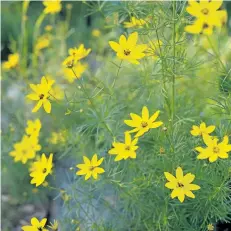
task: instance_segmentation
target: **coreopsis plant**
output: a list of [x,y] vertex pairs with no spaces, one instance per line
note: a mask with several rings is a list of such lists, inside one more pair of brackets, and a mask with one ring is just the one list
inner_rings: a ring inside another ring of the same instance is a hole
[[[18,38],[11,39],[9,49],[13,56],[9,55],[2,72],[2,114],[2,175],[4,191],[13,198],[17,197],[18,203],[40,204],[46,209],[47,221],[43,214],[25,216],[21,219],[26,225],[19,224],[22,230],[45,231],[75,230],[106,231],[198,231],[215,230],[219,228],[219,224],[230,221],[230,183],[231,169],[230,152],[231,116],[230,45],[229,28],[226,5],[220,0],[202,1],[191,0],[187,1],[88,1],[67,3],[59,1],[44,1],[40,3],[42,11],[32,17],[30,11],[34,6],[28,1],[20,2],[21,25],[18,29]],[[12,217],[4,214],[4,220],[8,230],[14,230],[15,221],[7,221]],[[59,220],[50,223],[55,216],[49,207],[51,203],[57,210]],[[34,107],[31,111],[30,104],[34,100]],[[97,153],[86,157],[86,153]],[[32,91],[28,91],[28,83]],[[29,32],[30,25],[34,25]]]

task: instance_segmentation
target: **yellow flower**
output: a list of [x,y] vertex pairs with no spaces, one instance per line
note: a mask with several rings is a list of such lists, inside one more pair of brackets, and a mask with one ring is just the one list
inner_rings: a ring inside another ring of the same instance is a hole
[[[82,75],[88,67],[88,65],[84,63],[83,64],[79,62],[76,63],[78,64],[75,64],[72,68],[72,69],[69,68],[65,68],[63,69],[64,73],[64,77],[67,79],[69,83],[73,83],[76,78],[81,78]],[[74,70],[74,74],[73,72]]]
[[45,30],[49,32],[54,28],[50,25],[46,25]]
[[185,198],[185,196],[187,196],[191,198],[195,198],[195,196],[191,191],[200,189],[200,186],[199,186],[195,184],[191,184],[195,177],[196,176],[188,172],[184,177],[183,172],[183,171],[181,167],[178,167],[176,171],[176,177],[171,174],[168,172],[164,172],[166,178],[169,182],[166,183],[165,186],[166,187],[173,190],[171,194],[171,198],[179,197],[178,198],[180,202],[183,202]]
[[109,150],[108,154],[117,155],[115,159],[115,161],[119,161],[123,159],[132,158],[136,158],[136,150],[140,147],[136,146],[138,139],[131,140],[131,135],[127,132],[125,132],[125,141],[124,143],[118,142],[113,142],[113,148]]
[[124,22],[124,26],[125,28],[129,28],[136,27],[141,28],[146,24],[148,23],[146,21],[142,19],[138,19],[134,17],[131,17],[130,22]]
[[103,168],[99,167],[103,161],[104,158],[102,158],[98,160],[97,158],[97,154],[94,154],[94,155],[91,160],[89,159],[85,156],[83,156],[84,164],[80,164],[76,165],[80,170],[75,173],[78,175],[85,175],[85,180],[88,180],[92,175],[94,179],[96,179],[98,178],[98,174],[101,174],[105,172]]
[[207,226],[207,230],[210,231],[214,231],[214,226],[211,224],[210,224]]
[[145,105],[142,110],[142,117],[139,116],[139,115],[132,113],[130,113],[132,120],[124,120],[125,124],[126,124],[131,127],[134,127],[134,129],[129,132],[131,133],[136,132],[138,133],[134,136],[137,137],[141,136],[145,133],[149,131],[149,129],[156,128],[162,125],[163,123],[162,121],[158,121],[156,122],[157,117],[158,119],[159,113],[160,111],[155,112],[150,118],[149,115],[149,111],[147,107]]
[[17,53],[13,53],[15,54],[10,54],[8,57],[8,61],[3,62],[3,69],[8,70],[14,68],[18,65],[19,61],[19,54]]
[[48,231],[48,230],[44,228],[45,224],[46,224],[47,220],[48,219],[44,218],[40,221],[36,218],[34,216],[31,220],[31,226],[23,226],[22,229],[24,231],[38,231],[36,230],[43,231]]
[[38,144],[38,140],[37,137],[31,136],[32,137],[24,136],[23,136],[22,140],[14,145],[14,151],[12,151],[8,154],[13,157],[15,162],[21,161],[24,165],[29,159],[33,159],[36,156],[36,152],[40,150],[41,150],[41,146]]
[[44,7],[45,5],[44,13],[47,14],[55,14],[61,11],[62,6],[60,2],[62,1],[58,0],[44,0],[43,3]]
[[57,220],[54,220],[53,225],[50,221],[50,225],[47,226],[53,231],[58,231],[58,229],[59,225]]
[[58,132],[53,132],[52,131],[51,136],[48,140],[49,143],[53,144],[64,143],[66,140],[66,130]]
[[77,48],[78,47],[71,48],[68,50],[69,54],[69,55],[73,57],[75,61],[79,61],[81,59],[85,58],[91,51],[90,47],[89,49],[87,49],[83,46],[85,45],[83,44],[82,44]]
[[152,56],[153,59],[156,60],[159,58],[160,52],[160,48],[163,44],[162,41],[158,40],[160,41],[156,40],[151,41],[149,42],[149,46],[146,51],[146,53],[147,51],[146,56]]
[[50,113],[51,111],[51,104],[48,98],[49,98],[50,95],[49,92],[51,89],[51,88],[55,81],[53,80],[48,80],[44,75],[41,80],[41,84],[30,84],[30,88],[35,92],[27,95],[27,99],[28,98],[31,100],[39,101],[38,102],[31,112],[37,112],[40,108],[42,105],[47,113]]
[[228,158],[228,152],[231,151],[231,145],[227,143],[229,142],[228,136],[224,136],[223,141],[219,143],[218,144],[218,140],[216,137],[212,137],[208,135],[204,134],[206,135],[203,135],[203,139],[204,143],[208,146],[206,148],[198,147],[195,148],[195,150],[199,152],[199,156],[198,154],[197,159],[209,159],[209,162],[213,162],[217,160],[219,158],[225,159]]
[[193,136],[201,136],[205,134],[207,134],[207,135],[211,133],[215,130],[215,126],[213,125],[206,127],[206,125],[203,121],[200,125],[201,126],[197,126],[193,125],[192,130],[190,131]]
[[27,126],[26,131],[27,135],[36,136],[38,136],[42,125],[41,126],[41,121],[38,119],[34,120],[36,121],[28,120],[27,122]]
[[92,30],[92,36],[97,37],[99,37],[101,34],[100,30],[96,29]]
[[31,180],[31,184],[36,184],[36,187],[40,185],[44,182],[47,175],[51,174],[52,167],[53,163],[52,165],[53,154],[50,154],[49,158],[46,157],[44,153],[43,153],[41,157],[42,158],[40,158],[32,164],[30,176],[34,179]]
[[189,25],[185,27],[185,31],[190,33],[197,34],[201,33],[208,35],[212,34],[214,26],[221,27],[224,22],[226,13],[227,12],[223,10],[219,10],[222,4],[223,0],[202,1],[198,2],[195,0],[190,0],[188,1],[189,5],[186,9],[188,13],[195,17],[196,17],[196,19],[193,25]]
[[42,35],[44,36],[39,37],[36,43],[35,47],[35,51],[38,52],[42,49],[49,47],[51,38],[49,37],[51,36],[46,35]]
[[113,50],[117,53],[118,58],[123,59],[121,60],[126,60],[130,62],[135,64],[139,64],[139,63],[138,59],[142,59],[145,55],[145,53],[144,52],[147,47],[147,46],[143,44],[141,45],[136,45],[138,38],[138,34],[137,32],[133,32],[128,38],[128,39],[123,35],[120,36],[119,43],[113,41],[109,41],[109,44]]

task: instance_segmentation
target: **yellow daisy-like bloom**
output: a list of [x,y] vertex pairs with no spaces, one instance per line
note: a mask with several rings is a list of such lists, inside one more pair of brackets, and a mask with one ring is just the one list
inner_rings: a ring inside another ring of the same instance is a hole
[[57,220],[54,220],[53,225],[50,221],[50,225],[47,226],[53,231],[58,231],[58,229],[59,225]]
[[46,35],[42,35],[44,36],[39,37],[36,43],[35,47],[35,51],[38,52],[43,49],[49,47],[51,39],[50,36]]
[[191,191],[200,189],[200,186],[199,186],[195,184],[191,184],[191,182],[195,179],[195,175],[188,173],[184,176],[183,173],[183,171],[181,167],[178,167],[176,170],[176,177],[171,174],[168,172],[164,172],[166,178],[169,182],[166,183],[165,186],[166,187],[173,190],[171,194],[171,198],[179,197],[178,198],[180,202],[183,202],[185,198],[185,196],[187,196],[191,198],[195,198],[195,196]]
[[194,136],[201,136],[205,134],[207,134],[207,135],[211,133],[215,130],[215,126],[213,125],[209,125],[211,126],[206,127],[206,125],[203,121],[200,125],[200,126],[193,125],[192,130],[189,132]]
[[27,126],[26,131],[27,135],[36,136],[38,136],[42,125],[41,126],[41,121],[38,119],[34,120],[36,121],[28,120],[27,122]]
[[[80,79],[82,75],[88,67],[89,66],[85,63],[81,64],[83,63],[78,62],[71,68],[73,69],[68,68],[64,68],[63,70],[64,72],[64,76],[68,81],[69,83],[73,83],[76,78]],[[74,74],[73,72],[74,70]]]
[[72,48],[71,48],[68,50],[69,54],[69,55],[73,57],[75,61],[78,61],[86,57],[91,51],[90,47],[89,49],[87,49],[83,46],[85,45],[83,44],[82,44],[77,48],[78,47]]
[[223,10],[219,10],[223,2],[223,0],[214,0],[208,1],[200,0],[202,1],[198,2],[195,0],[190,0],[188,1],[189,5],[186,9],[188,13],[197,18],[193,24],[194,25],[189,25],[185,27],[185,31],[190,33],[197,34],[202,33],[207,35],[211,35],[213,31],[213,26],[221,27],[224,22],[225,18],[225,15],[227,15],[227,12]]
[[137,138],[133,140],[131,139],[131,135],[127,132],[125,132],[125,141],[124,143],[118,142],[113,142],[113,147],[108,153],[113,155],[117,155],[115,159],[115,161],[119,161],[123,159],[132,158],[136,158],[136,150],[140,147],[136,146],[138,140]]
[[3,62],[3,66],[2,64],[3,69],[7,70],[15,68],[18,64],[19,62],[19,54],[17,53],[13,53],[15,54],[10,54],[8,57],[8,61]]
[[160,48],[163,44],[163,42],[159,40],[160,41],[156,40],[151,41],[149,42],[149,46],[146,51],[146,53],[147,51],[146,56],[152,56],[153,59],[156,60],[159,58],[160,52]]
[[49,90],[50,92],[51,88],[55,81],[53,80],[48,80],[44,75],[41,80],[41,84],[30,84],[30,88],[35,92],[27,95],[27,99],[28,98],[31,100],[38,101],[38,102],[31,112],[36,112],[43,106],[45,111],[48,113],[52,112],[51,111],[51,104],[48,98],[50,97]]
[[104,158],[102,158],[98,160],[97,158],[97,154],[94,154],[94,155],[91,160],[89,159],[85,156],[83,156],[84,164],[78,164],[77,166],[80,170],[75,173],[78,175],[85,175],[85,180],[88,180],[91,176],[95,179],[99,178],[98,177],[98,174],[101,174],[105,172],[103,168],[99,167],[103,161]]
[[155,112],[150,118],[149,115],[149,111],[147,107],[145,105],[142,110],[142,116],[132,113],[130,113],[132,120],[124,120],[124,123],[131,127],[134,127],[134,129],[129,132],[131,133],[136,132],[138,133],[134,136],[137,137],[139,137],[143,135],[145,133],[149,131],[149,129],[157,128],[158,127],[162,125],[164,123],[161,121],[157,121],[156,123],[156,119],[158,118],[160,111]]
[[101,34],[100,30],[96,29],[92,30],[92,36],[97,37],[99,37]]
[[204,143],[208,146],[206,148],[198,147],[197,147],[194,149],[200,153],[197,157],[197,159],[209,159],[209,162],[213,162],[217,160],[218,158],[227,159],[228,157],[228,152],[231,151],[231,145],[227,143],[229,143],[229,141],[228,136],[224,136],[223,141],[219,143],[218,144],[218,140],[216,137],[212,137],[208,135],[203,135],[203,139]]
[[34,179],[31,180],[31,184],[36,184],[36,187],[42,184],[45,180],[48,175],[52,173],[51,172],[53,164],[52,165],[53,154],[50,154],[49,158],[48,159],[44,153],[43,153],[41,157],[42,158],[40,158],[32,164],[30,176]]
[[47,220],[48,219],[44,218],[40,221],[35,217],[34,216],[31,220],[31,226],[23,226],[22,229],[24,231],[48,231],[48,230],[44,228],[46,224]]
[[124,27],[127,28],[131,28],[136,27],[141,28],[146,24],[148,23],[146,21],[142,19],[138,19],[134,17],[131,17],[130,22],[124,22]]
[[135,32],[130,35],[129,35],[128,39],[123,35],[120,36],[119,43],[113,41],[109,41],[109,44],[113,50],[117,53],[117,56],[119,59],[126,60],[134,64],[139,64],[139,62],[138,60],[143,58],[145,55],[144,51],[146,50],[147,46],[146,44],[138,45],[136,44],[138,39],[138,34],[139,33]]
[[35,158],[36,154],[36,152],[41,150],[41,146],[38,144],[38,140],[37,137],[31,136],[32,137],[24,136],[23,136],[22,140],[14,145],[14,151],[12,151],[8,154],[13,157],[15,162],[21,161],[24,165],[29,159],[31,159]]
[[55,14],[60,12],[62,8],[61,1],[59,0],[44,0],[43,3],[44,7],[45,5],[44,13],[47,14]]

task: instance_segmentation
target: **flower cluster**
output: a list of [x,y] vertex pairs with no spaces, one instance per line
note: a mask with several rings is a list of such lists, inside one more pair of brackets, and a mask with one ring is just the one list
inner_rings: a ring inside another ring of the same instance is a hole
[[14,151],[12,151],[8,154],[13,157],[15,162],[21,161],[24,165],[29,159],[31,159],[35,158],[36,154],[36,152],[41,150],[41,147],[39,143],[39,136],[41,127],[41,123],[39,119],[34,120],[36,121],[30,121],[32,120],[27,121],[27,125],[28,125],[25,130],[26,132],[27,133],[23,136],[21,141],[14,144]]
[[15,54],[11,54],[8,56],[8,60],[4,62],[3,62],[2,66],[4,70],[9,70],[14,68],[17,67],[17,66],[19,62],[19,54],[17,53],[13,53]]
[[147,23],[148,22],[143,19],[137,19],[137,18],[133,16],[133,18],[132,16],[129,22],[124,22],[124,27],[127,28],[131,28],[135,27],[136,28],[140,28],[144,27]]

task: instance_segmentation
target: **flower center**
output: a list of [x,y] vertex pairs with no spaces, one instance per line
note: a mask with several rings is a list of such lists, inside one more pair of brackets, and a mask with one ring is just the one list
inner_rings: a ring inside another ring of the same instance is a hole
[[204,15],[208,15],[209,11],[207,8],[202,9],[201,11]]
[[42,172],[45,174],[47,171],[47,169],[45,168],[43,168]]
[[182,188],[183,187],[185,186],[181,183],[179,181],[178,183],[178,187]]
[[203,24],[203,29],[205,29],[209,28],[209,25],[206,23]]
[[217,154],[218,152],[219,154],[219,150],[220,151],[218,147],[214,147],[213,150],[213,152]]
[[148,126],[148,123],[144,121],[141,123],[142,128],[143,127],[144,128]]
[[130,146],[126,146],[125,149],[125,150],[129,151],[130,150]]
[[95,167],[95,166],[92,166],[88,168],[90,169],[88,170],[93,171]]
[[124,51],[124,55],[128,56],[129,54],[130,56],[131,51],[127,49],[125,50]]
[[40,94],[42,95],[39,95],[40,100],[42,100],[44,98],[44,94]]

